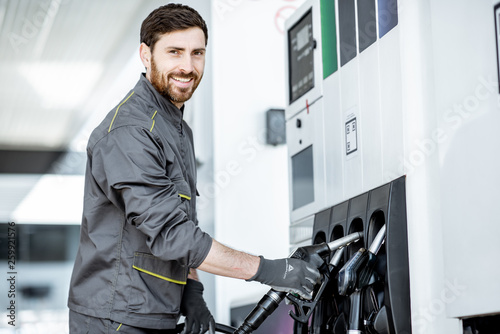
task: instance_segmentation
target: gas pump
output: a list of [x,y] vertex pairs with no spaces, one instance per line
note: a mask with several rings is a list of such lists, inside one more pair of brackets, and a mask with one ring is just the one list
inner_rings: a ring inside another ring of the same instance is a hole
[[[338,264],[343,268],[330,292],[315,307],[308,327],[309,333],[427,334],[432,333],[494,333],[484,324],[499,324],[500,313],[499,288],[489,276],[481,277],[482,285],[476,285],[474,276],[462,262],[466,259],[476,270],[500,273],[486,264],[497,260],[482,250],[484,243],[479,231],[470,227],[472,216],[481,215],[482,220],[473,220],[480,230],[499,230],[494,210],[487,210],[489,201],[500,196],[482,180],[489,177],[474,173],[451,179],[466,162],[454,140],[468,150],[477,161],[489,161],[476,167],[484,171],[500,167],[500,160],[490,158],[500,137],[490,131],[490,138],[473,122],[461,128],[472,115],[463,115],[467,103],[482,111],[479,117],[494,119],[498,113],[493,92],[485,79],[487,73],[497,73],[494,47],[483,48],[476,40],[495,42],[490,36],[500,35],[495,28],[494,3],[472,4],[447,0],[420,2],[397,0],[308,0],[285,22],[287,105],[285,110],[287,135],[290,195],[290,241],[293,247],[324,241],[329,242],[355,232],[363,233],[364,238],[347,246]],[[449,30],[460,25],[458,19],[449,13],[460,12],[459,7],[471,14],[465,19],[476,22],[473,38],[465,38],[474,49],[463,43],[444,42],[449,48],[440,47],[443,41],[462,40],[464,29]],[[441,105],[452,104],[453,89],[460,93],[462,86],[478,81],[473,93],[459,99],[462,117]],[[466,58],[470,67],[459,72],[448,64],[458,52]],[[375,252],[368,250],[383,228],[386,242]],[[444,78],[453,77],[461,83],[442,85]],[[464,247],[463,239],[473,239],[475,247]],[[496,249],[498,244],[491,237],[488,244]],[[296,333],[305,333],[304,326],[297,326]],[[450,291],[450,281],[461,287]],[[475,142],[474,149],[468,149],[467,142]],[[455,162],[455,167],[451,168],[447,160]],[[462,206],[455,207],[451,198]],[[480,97],[487,101],[480,105]]]

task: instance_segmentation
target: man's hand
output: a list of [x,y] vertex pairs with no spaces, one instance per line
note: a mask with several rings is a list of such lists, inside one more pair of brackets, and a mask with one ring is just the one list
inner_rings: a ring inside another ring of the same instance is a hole
[[183,293],[181,305],[181,314],[185,316],[185,326],[182,334],[202,334],[210,330],[210,334],[215,333],[215,322],[203,298],[203,284],[192,279],[188,279]]
[[257,273],[247,281],[256,281],[270,286],[275,290],[298,294],[305,299],[311,299],[315,284],[319,283],[321,276],[317,268],[321,265],[322,261],[320,257],[313,255],[312,264],[299,259],[291,258],[272,260],[268,260],[261,256],[260,263]]

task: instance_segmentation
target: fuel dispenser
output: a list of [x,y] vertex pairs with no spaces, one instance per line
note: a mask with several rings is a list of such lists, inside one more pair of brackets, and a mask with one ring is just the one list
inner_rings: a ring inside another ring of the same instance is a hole
[[[449,273],[457,271],[446,266],[443,276],[443,261],[452,257],[454,247],[461,244],[449,239],[443,229],[451,223],[441,220],[446,214],[439,209],[436,194],[452,190],[440,190],[438,175],[445,173],[438,154],[429,153],[418,161],[414,143],[424,134],[433,139],[435,111],[432,107],[432,79],[424,74],[435,65],[425,56],[423,62],[417,57],[425,54],[425,42],[435,37],[429,32],[432,23],[438,32],[444,11],[442,1],[418,2],[391,0],[307,0],[285,23],[287,106],[285,110],[288,152],[290,195],[290,239],[292,248],[333,241],[355,232],[363,233],[363,238],[347,246],[339,262],[341,276],[328,287],[329,291],[316,306],[309,324],[309,333],[350,333],[391,334],[468,333],[476,319],[487,315],[498,323],[500,308],[499,299],[485,297],[486,304],[470,295],[448,298]],[[345,287],[345,272],[356,273],[351,286]],[[383,232],[384,238],[376,250],[371,246]],[[469,249],[468,259],[486,255]],[[428,108],[415,109],[415,101],[423,101]],[[470,275],[462,272],[456,280],[467,280]],[[297,326],[294,333],[306,333],[303,327]],[[485,268],[499,274],[499,269]],[[445,294],[448,300],[438,299]],[[445,0],[450,7],[454,2]],[[483,334],[496,332],[478,331]]]

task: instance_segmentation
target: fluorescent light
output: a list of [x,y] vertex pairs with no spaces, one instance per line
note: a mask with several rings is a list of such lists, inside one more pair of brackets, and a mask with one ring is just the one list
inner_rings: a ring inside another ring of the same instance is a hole
[[36,63],[25,63],[20,66],[20,71],[42,100],[42,107],[49,109],[71,109],[80,105],[93,89],[103,70],[101,63],[91,62],[63,63],[64,62],[38,62]]

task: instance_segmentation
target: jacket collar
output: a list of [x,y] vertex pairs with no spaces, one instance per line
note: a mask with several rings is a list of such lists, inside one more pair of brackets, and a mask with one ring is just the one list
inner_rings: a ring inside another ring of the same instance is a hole
[[142,73],[138,82],[135,89],[136,91],[138,90],[145,93],[146,97],[152,99],[154,104],[160,107],[159,112],[164,115],[172,122],[178,127],[182,127],[183,114],[184,106],[181,107],[181,109],[177,108],[170,100],[164,97],[158,92],[147,78],[146,79],[145,73]]

